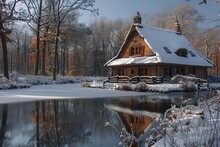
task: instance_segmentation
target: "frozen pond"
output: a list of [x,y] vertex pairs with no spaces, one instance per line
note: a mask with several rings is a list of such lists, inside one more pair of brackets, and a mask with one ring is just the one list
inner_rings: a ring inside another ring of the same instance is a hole
[[107,121],[114,125],[119,131],[125,126],[129,132],[131,123],[135,134],[142,141],[142,145],[144,144],[143,139],[147,133],[147,128],[153,127],[153,121],[152,117],[159,116],[172,104],[181,105],[181,103],[195,103],[197,95],[196,93],[190,93],[186,94],[182,93],[177,93],[175,94],[153,94],[140,96],[99,98],[67,99],[42,100],[1,104],[0,109],[1,131],[0,136],[4,146],[62,146],[60,147],[73,146],[88,147],[117,146],[120,141],[117,132],[111,128],[105,128],[105,124]]

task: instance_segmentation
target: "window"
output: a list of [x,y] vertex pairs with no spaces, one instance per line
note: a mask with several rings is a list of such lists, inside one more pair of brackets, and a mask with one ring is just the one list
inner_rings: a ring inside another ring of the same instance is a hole
[[195,57],[196,56],[192,51],[188,51],[192,57]]
[[173,53],[167,48],[169,47],[163,47],[165,51],[169,54]]
[[135,52],[134,53],[134,48],[132,46],[131,51],[131,56],[133,56]]
[[135,120],[134,116],[130,115],[130,123],[133,124],[134,122],[134,118]]
[[134,69],[131,69],[131,73],[133,76],[134,72]]
[[193,71],[192,74],[195,75],[196,75],[196,69],[197,68],[193,67]]
[[118,68],[118,75],[120,75],[124,76],[124,68]]
[[148,72],[147,68],[139,68],[139,73],[137,73],[141,76],[147,75],[148,73]]
[[139,47],[138,54],[142,54],[142,49],[143,48]]
[[178,49],[175,53],[179,56],[183,57],[187,57],[188,52],[187,49],[183,48],[179,48],[181,49]]
[[142,47],[131,47],[130,54],[132,56],[138,55],[142,55]]

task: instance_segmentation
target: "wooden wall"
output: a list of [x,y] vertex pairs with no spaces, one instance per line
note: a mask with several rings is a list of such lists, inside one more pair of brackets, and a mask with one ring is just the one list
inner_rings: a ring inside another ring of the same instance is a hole
[[[130,66],[116,67],[112,67],[112,74],[115,75],[120,75],[118,72],[118,70],[119,68],[124,70],[124,75],[131,77],[139,75],[155,76],[172,77],[178,74],[183,75],[187,75],[192,74],[199,78],[206,78],[206,68],[204,67],[198,67],[186,66],[168,65],[150,65],[146,66],[142,65],[138,65],[134,66]],[[144,71],[141,75],[140,71],[140,68],[144,69]]]

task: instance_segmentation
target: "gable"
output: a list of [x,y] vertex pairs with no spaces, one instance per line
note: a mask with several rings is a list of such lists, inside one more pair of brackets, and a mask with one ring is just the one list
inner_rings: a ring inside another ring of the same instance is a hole
[[133,29],[128,35],[126,38],[126,42],[122,47],[120,52],[119,53],[118,58],[123,58],[136,57],[147,56],[151,56],[155,55],[151,49],[146,43],[143,37],[141,37],[139,33],[138,33],[136,29]]

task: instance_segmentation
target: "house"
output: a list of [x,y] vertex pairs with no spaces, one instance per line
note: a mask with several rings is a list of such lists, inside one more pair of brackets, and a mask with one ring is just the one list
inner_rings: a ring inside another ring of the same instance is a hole
[[177,21],[175,24],[175,30],[171,30],[158,28],[141,24],[141,17],[138,11],[133,19],[134,23],[128,33],[117,55],[107,62],[104,66],[112,68],[112,75],[123,75],[131,77],[138,75],[141,76],[162,76],[165,78],[169,78],[177,74],[186,75],[192,74],[200,78],[207,78],[207,67],[213,67],[214,63],[202,55],[196,50],[194,48],[184,36],[182,35],[179,23]]

